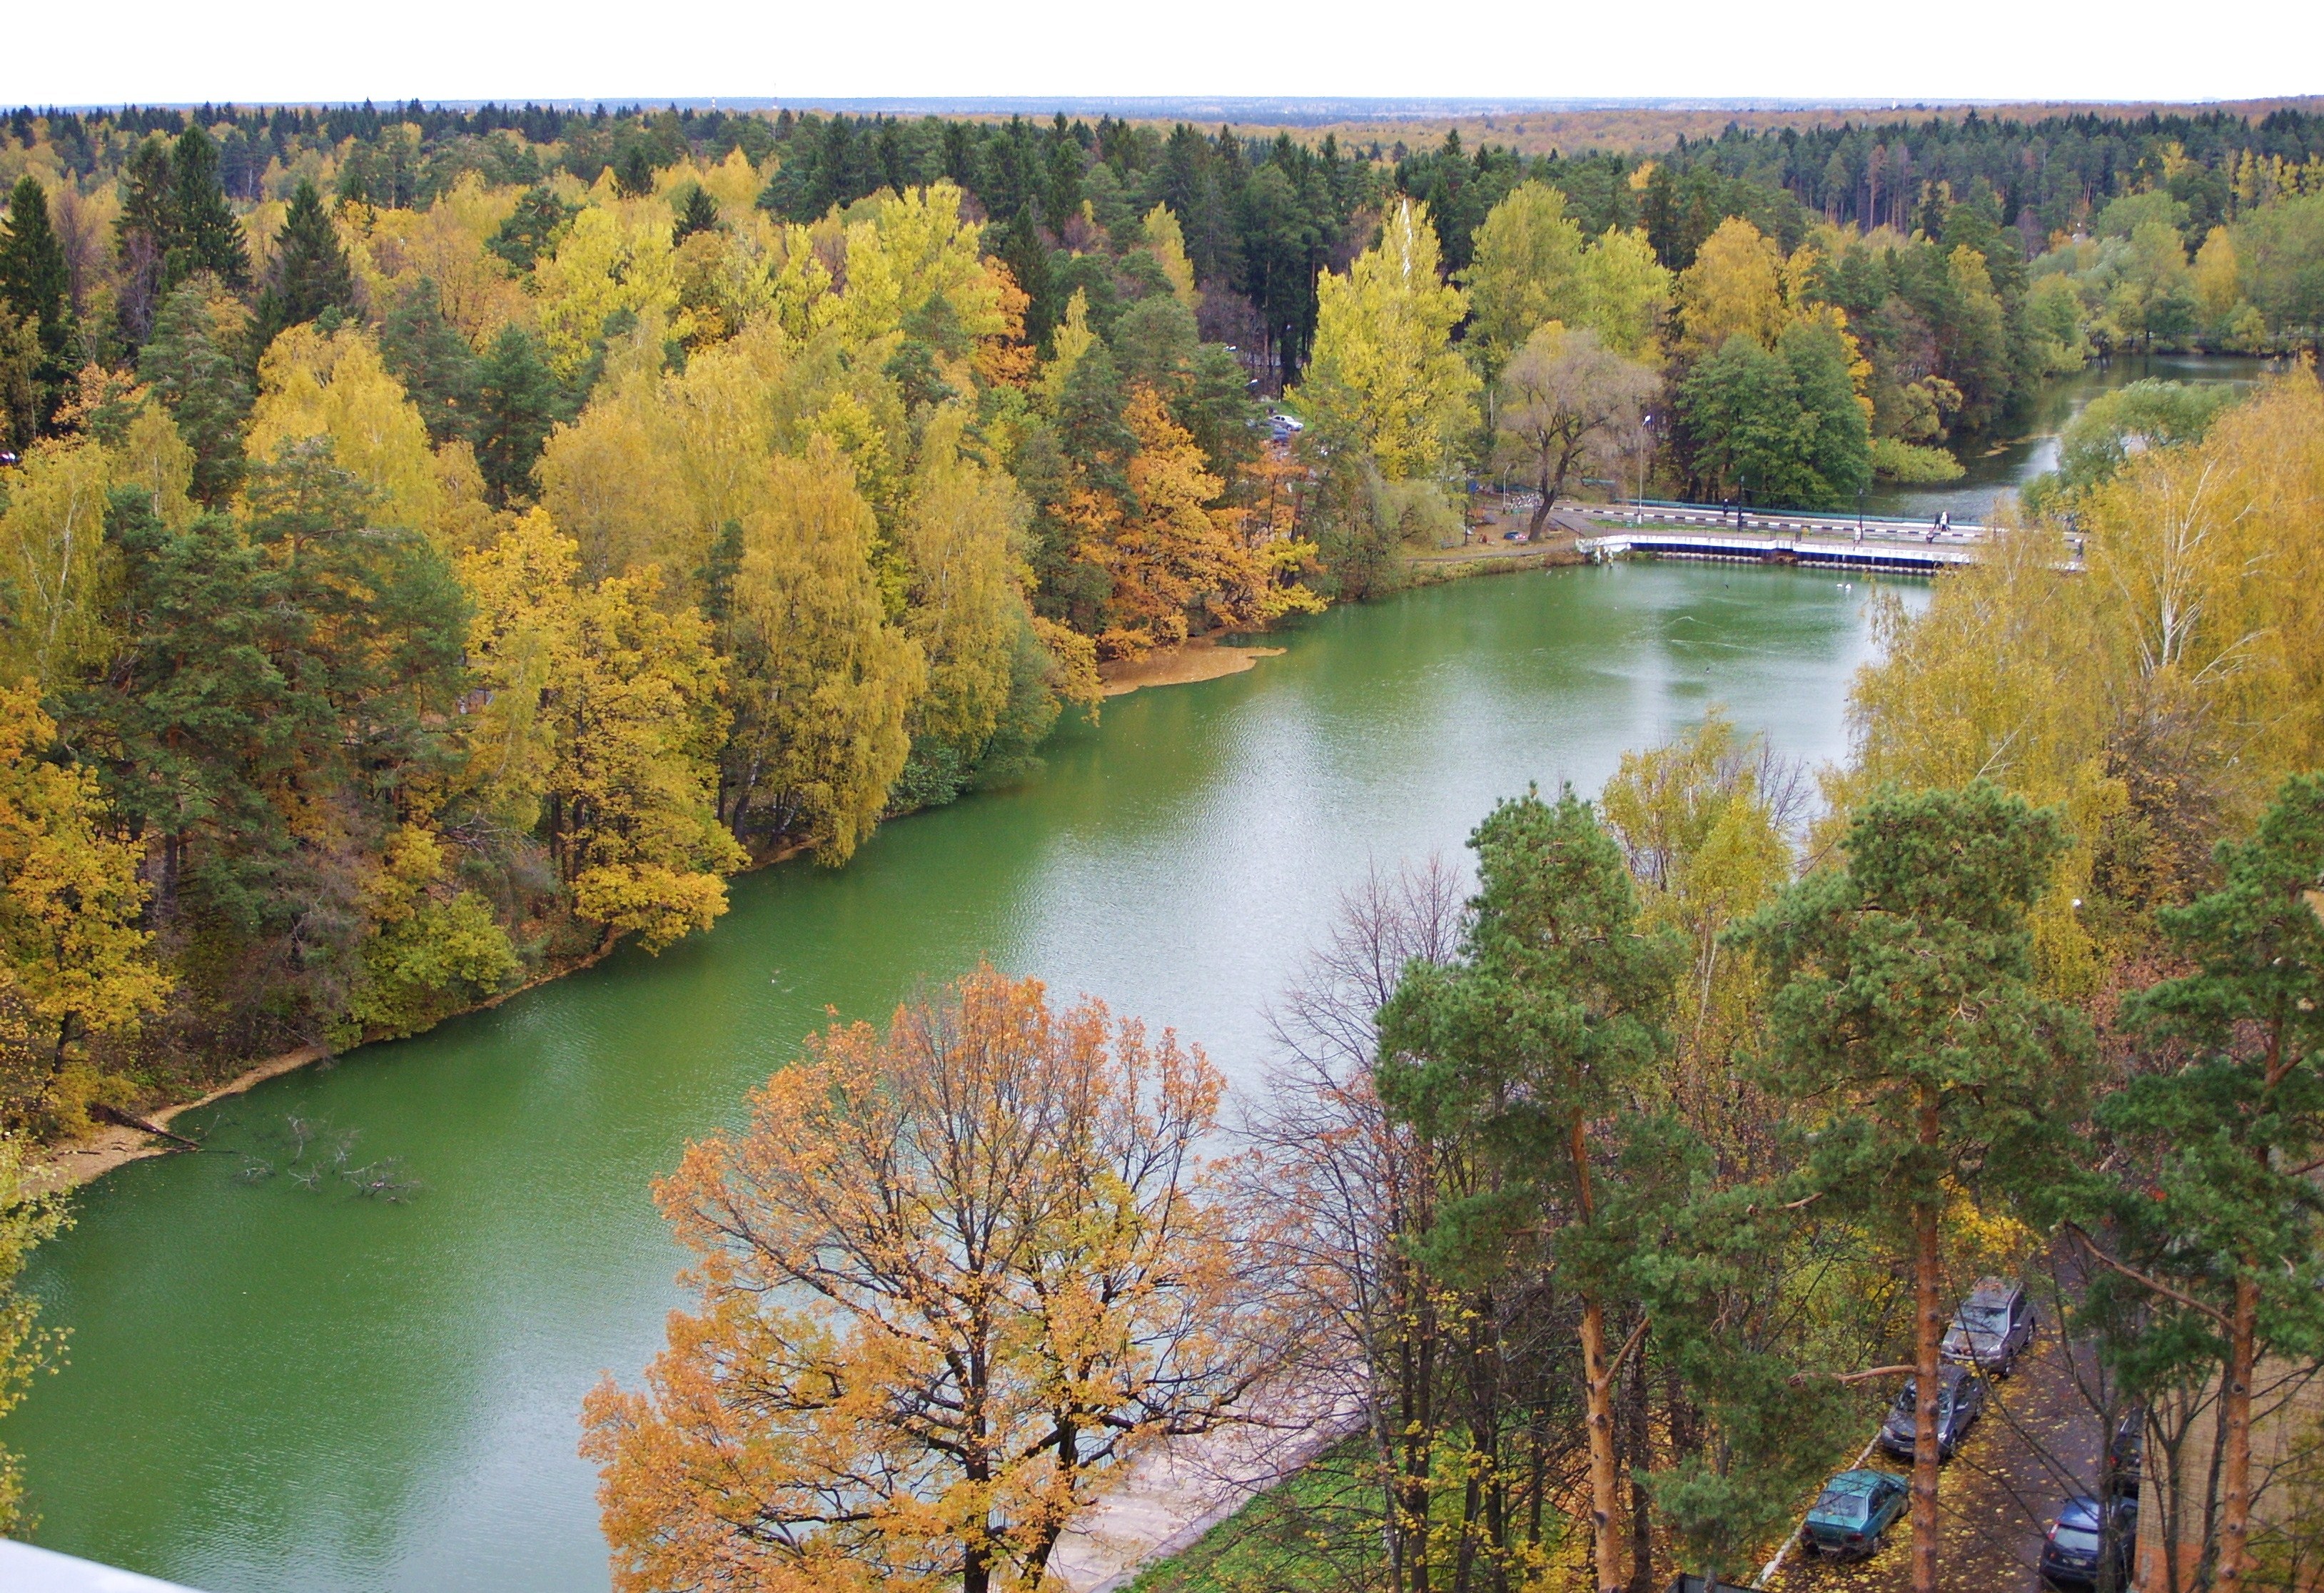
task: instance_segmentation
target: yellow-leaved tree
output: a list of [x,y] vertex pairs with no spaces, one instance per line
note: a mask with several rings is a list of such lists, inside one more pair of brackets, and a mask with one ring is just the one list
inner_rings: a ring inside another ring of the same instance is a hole
[[9,473],[5,512],[0,512],[0,681],[30,680],[38,687],[52,687],[101,658],[110,645],[106,612],[118,562],[104,536],[104,510],[115,467],[105,448],[91,438],[42,441],[31,449],[21,469]]
[[422,278],[433,282],[444,317],[475,345],[484,347],[503,326],[530,324],[534,302],[503,262],[487,251],[488,241],[515,208],[520,190],[511,188],[487,189],[479,172],[466,172],[426,209],[393,208],[364,212],[364,227],[349,241],[351,262],[365,285],[371,304],[389,306]]
[[659,347],[632,337],[613,347],[593,401],[574,423],[558,427],[548,442],[540,463],[542,503],[557,526],[576,539],[583,569],[592,580],[661,562],[685,566],[689,548],[700,539],[681,472],[682,438],[675,436],[663,407]]
[[1676,290],[1681,352],[1696,356],[1715,352],[1738,332],[1764,347],[1772,347],[1792,318],[1784,291],[1784,258],[1776,244],[1743,216],[1729,216],[1702,243],[1693,263],[1678,276]]
[[1090,1002],[1055,1014],[1040,984],[982,969],[934,999],[898,1009],[887,1030],[836,1023],[754,1095],[748,1129],[696,1145],[655,1193],[663,1213],[700,1260],[688,1275],[700,1304],[670,1316],[669,1342],[637,1394],[604,1382],[586,1401],[585,1453],[600,1466],[602,1518],[622,1593],[681,1587],[904,1593],[1047,1587],[1058,1539],[1105,1483],[1162,1433],[1199,1433],[1228,1417],[1269,1358],[1264,1314],[1250,1308],[1254,1258],[1200,1152],[1214,1121],[1222,1081],[1204,1057]]
[[[1189,634],[1189,616],[1200,612],[1230,627],[1254,629],[1287,612],[1318,612],[1323,603],[1293,578],[1305,544],[1254,543],[1244,537],[1247,509],[1217,506],[1224,483],[1208,469],[1204,453],[1152,387],[1134,387],[1123,419],[1138,446],[1126,465],[1128,500],[1092,551],[1112,579],[1100,648],[1116,657],[1134,657],[1149,648],[1181,643]],[[1287,570],[1273,555],[1285,548],[1295,556]]]
[[[22,1270],[34,1247],[69,1225],[63,1192],[48,1181],[39,1189],[25,1162],[23,1140],[0,1132],[0,1417],[5,1417],[22,1400],[35,1373],[50,1361],[57,1349],[57,1336],[38,1327],[39,1299],[17,1285]],[[0,1532],[14,1535],[25,1528],[21,1458],[0,1445]]]
[[871,509],[855,489],[853,471],[835,445],[818,434],[803,457],[778,456],[770,462],[768,494],[739,525],[739,555],[724,605],[730,614],[731,694],[735,717],[724,771],[723,804],[736,832],[800,837],[828,864],[843,863],[874,827],[909,750],[905,718],[927,676],[920,645],[891,622],[870,558],[878,528]]
[[867,344],[893,333],[911,331],[959,355],[974,340],[1001,334],[1006,325],[1000,280],[981,253],[982,224],[963,217],[963,191],[947,180],[924,187],[881,194],[868,202],[869,218],[851,223],[846,231],[846,280],[837,325],[856,342]]
[[360,975],[348,997],[346,1017],[351,1037],[411,1035],[495,990],[519,971],[521,961],[486,898],[452,884],[444,841],[423,824],[409,824],[392,832],[364,891],[365,914],[370,927],[360,952]]
[[1379,242],[1355,261],[1346,274],[1326,273],[1318,283],[1318,323],[1311,364],[1295,395],[1301,410],[1324,443],[1368,452],[1389,481],[1436,476],[1449,470],[1475,420],[1473,401],[1480,378],[1451,344],[1451,333],[1467,308],[1463,294],[1443,281],[1438,240],[1424,205],[1403,199],[1388,213]]
[[900,538],[910,576],[905,630],[918,643],[927,663],[927,685],[911,711],[912,733],[942,741],[964,766],[975,760],[992,736],[1011,694],[1018,654],[1030,622],[1019,543],[1030,510],[1012,480],[962,452],[959,437],[969,415],[955,403],[936,412],[927,423],[919,470]]
[[253,459],[272,460],[286,443],[318,436],[330,438],[334,462],[379,493],[374,511],[381,523],[431,534],[437,529],[444,500],[438,465],[419,410],[383,364],[370,335],[351,327],[327,335],[310,323],[285,329],[270,345],[260,365],[260,390],[244,447]]
[[1194,270],[1185,247],[1183,228],[1176,216],[1165,204],[1157,204],[1142,219],[1142,233],[1147,247],[1160,266],[1176,296],[1189,311],[1198,308],[1202,298],[1195,285]]
[[1664,1081],[1684,1119],[1712,1143],[1727,1143],[1735,1132],[1737,1094],[1748,1087],[1732,1063],[1748,1048],[1764,1019],[1765,971],[1727,933],[1776,895],[1793,876],[1793,856],[1784,828],[1800,816],[1809,788],[1803,771],[1767,754],[1764,744],[1739,733],[1723,714],[1714,710],[1692,732],[1663,746],[1625,753],[1599,805],[1604,824],[1621,847],[1641,897],[1642,917],[1649,929],[1669,927],[1684,935],[1693,965],[1677,987],[1671,1029],[1675,1062]]
[[2310,574],[2324,557],[2324,397],[2310,369],[2295,370],[2220,417],[2200,443],[2147,449],[2078,509],[2086,574],[2061,574],[2076,549],[2058,528],[2043,525],[1998,536],[1980,565],[1945,581],[1917,619],[1889,603],[1879,620],[1884,658],[1860,679],[1852,701],[1858,754],[1849,775],[1832,785],[1833,806],[1844,809],[1886,782],[1931,788],[1984,778],[2038,802],[2063,805],[2076,840],[2033,920],[2047,977],[2064,990],[2088,990],[2098,953],[2157,905],[2184,900],[2208,882],[2213,843],[2252,820],[2284,775],[2324,762],[2324,606]]
[[722,670],[705,622],[692,608],[661,603],[656,572],[607,578],[578,590],[569,585],[578,554],[538,510],[510,525],[497,543],[462,560],[461,576],[475,604],[469,641],[471,673],[484,699],[468,737],[467,787],[517,828],[545,822],[548,844],[580,916],[657,950],[720,916],[726,906],[724,877],[746,861],[715,812],[715,760],[727,719],[718,699]]
[[687,329],[674,321],[678,310],[678,276],[668,220],[626,220],[595,202],[579,211],[554,254],[535,265],[540,335],[553,369],[566,380],[578,373],[607,331],[609,320],[622,311],[642,322],[652,316],[679,336]]
[[93,771],[52,761],[58,730],[29,682],[0,686],[0,1131],[50,1136],[87,1131],[91,1102],[126,1103],[125,1085],[106,1076],[89,1042],[134,1030],[143,1017],[160,1009],[171,982],[146,953],[150,937],[137,923],[148,890],[138,876],[139,847],[113,836]]
[[1520,184],[1489,212],[1476,232],[1472,262],[1460,275],[1469,296],[1471,320],[1467,340],[1480,355],[1481,373],[1488,383],[1496,379],[1502,365],[1540,325],[1554,319],[1570,326],[1580,325],[1585,307],[1582,272],[1585,241],[1580,226],[1567,215],[1563,193],[1536,180]]
[[1582,307],[1575,323],[1595,331],[1607,347],[1634,361],[1652,358],[1674,290],[1674,276],[1658,260],[1643,229],[1609,229],[1594,241],[1582,258],[1580,286]]

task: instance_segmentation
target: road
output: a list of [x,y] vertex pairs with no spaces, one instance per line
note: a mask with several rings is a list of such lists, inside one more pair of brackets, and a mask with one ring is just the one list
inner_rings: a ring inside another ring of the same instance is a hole
[[[2045,1322],[2034,1351],[2021,1359],[2015,1376],[1993,1384],[1993,1400],[1966,1441],[1944,1469],[1940,1496],[1943,1530],[1940,1584],[1950,1593],[2033,1593],[2043,1587],[2035,1571],[2043,1534],[2060,1503],[2070,1494],[2092,1492],[2099,1458],[2102,1423],[2076,1388],[2056,1331]],[[1910,1584],[1910,1519],[1899,1518],[1877,1556],[1851,1565],[1794,1558],[1769,1587],[1777,1593],[1902,1593]],[[1868,1463],[1906,1471],[1910,1466],[1879,1458]]]

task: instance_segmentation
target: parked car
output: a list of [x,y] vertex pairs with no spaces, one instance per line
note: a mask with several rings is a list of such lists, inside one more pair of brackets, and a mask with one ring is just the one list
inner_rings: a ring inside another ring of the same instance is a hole
[[1982,1279],[1960,1305],[1942,1343],[1942,1353],[1948,1359],[1973,1365],[1996,1376],[2007,1376],[2017,1358],[2031,1345],[2036,1322],[2031,1300],[2020,1285],[2005,1280]]
[[[1937,1432],[1941,1458],[1949,1459],[1984,1409],[1987,1393],[1984,1381],[1968,1367],[1948,1364],[1940,1369]],[[1882,1449],[1892,1456],[1909,1460],[1914,1457],[1917,1437],[1917,1377],[1909,1377],[1890,1409],[1878,1438]]]
[[2109,1510],[2113,1537],[2111,1546],[2115,1567],[2114,1588],[2127,1588],[2135,1548],[2137,1513],[2136,1500],[2116,1500],[2103,1509],[2098,1500],[2087,1495],[2068,1498],[2047,1532],[2037,1568],[2043,1579],[2053,1585],[2071,1588],[2090,1588],[2098,1586]]
[[1810,1551],[1844,1557],[1867,1556],[1877,1550],[1882,1535],[1905,1509],[1909,1490],[1905,1479],[1894,1474],[1870,1469],[1853,1469],[1832,1478],[1804,1519],[1802,1542]]

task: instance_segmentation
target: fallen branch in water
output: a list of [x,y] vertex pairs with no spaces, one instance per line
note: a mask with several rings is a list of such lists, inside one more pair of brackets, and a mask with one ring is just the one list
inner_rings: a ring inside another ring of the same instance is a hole
[[199,1151],[202,1147],[199,1143],[154,1123],[106,1104],[99,1103],[89,1107],[90,1115],[102,1121],[170,1140],[186,1148]]

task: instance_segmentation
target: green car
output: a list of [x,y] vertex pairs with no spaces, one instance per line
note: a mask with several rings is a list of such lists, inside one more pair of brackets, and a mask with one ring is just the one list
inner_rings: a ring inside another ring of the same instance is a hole
[[1907,1480],[1889,1472],[1856,1469],[1832,1478],[1804,1520],[1803,1543],[1812,1551],[1852,1558],[1875,1552],[1886,1530],[1905,1510],[1909,1495]]

